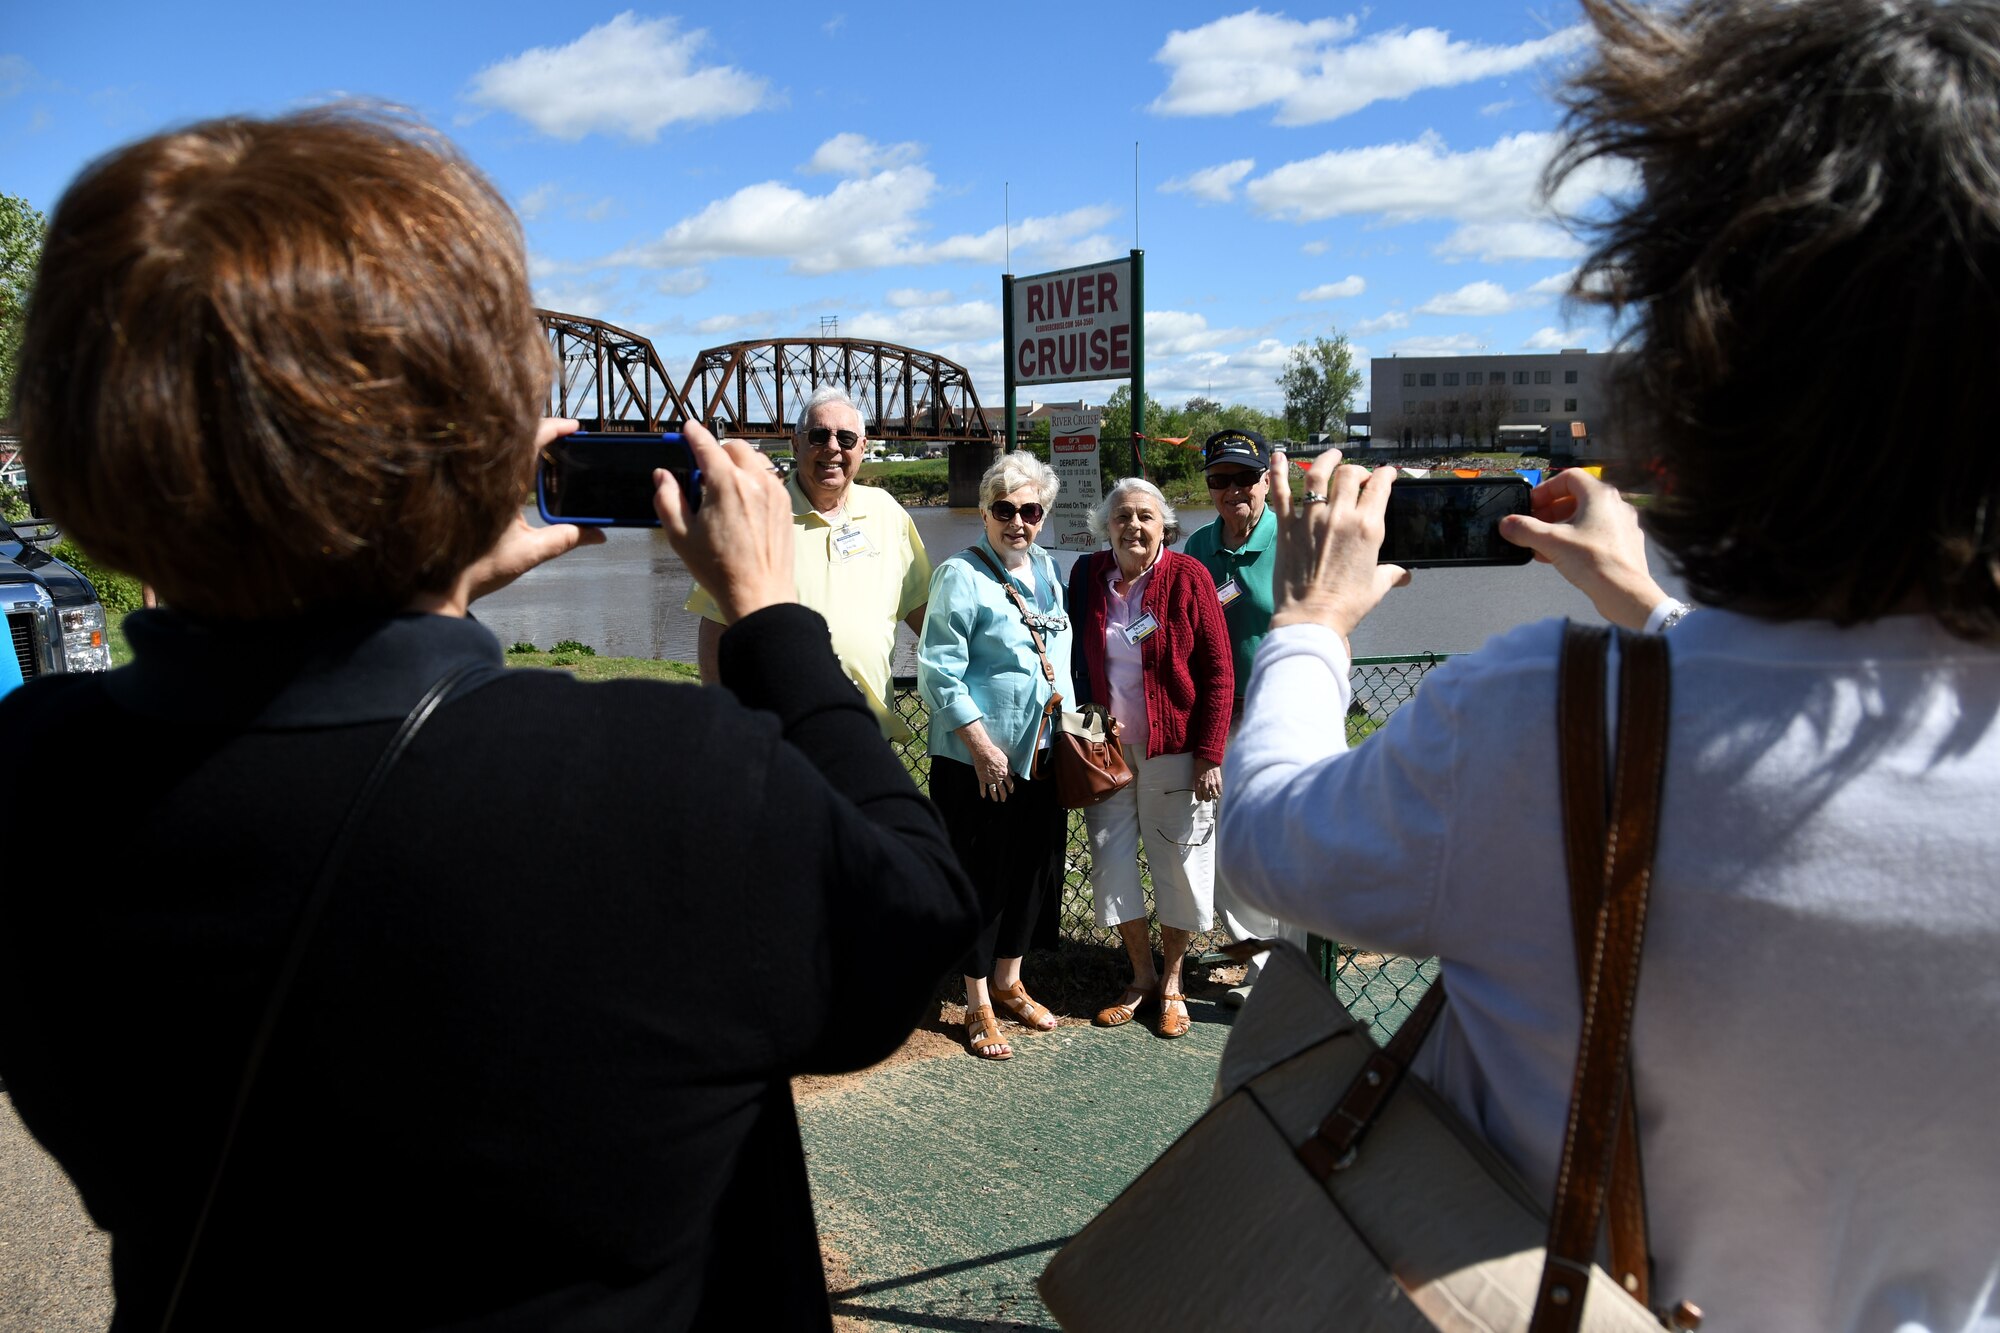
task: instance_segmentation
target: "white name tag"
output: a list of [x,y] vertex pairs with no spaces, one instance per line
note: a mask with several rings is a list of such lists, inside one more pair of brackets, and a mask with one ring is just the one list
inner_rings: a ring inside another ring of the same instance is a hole
[[1151,613],[1145,613],[1139,620],[1128,626],[1122,631],[1129,644],[1137,645],[1158,630],[1159,626]]
[[849,524],[834,531],[832,537],[833,546],[838,559],[845,561],[871,552],[871,547],[865,532],[856,526]]
[[1242,595],[1242,590],[1233,576],[1217,588],[1218,601],[1225,608]]

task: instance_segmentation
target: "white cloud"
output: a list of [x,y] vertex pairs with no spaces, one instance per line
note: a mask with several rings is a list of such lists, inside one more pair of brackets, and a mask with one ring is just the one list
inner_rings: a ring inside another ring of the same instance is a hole
[[611,215],[615,208],[614,197],[605,196],[592,200],[586,195],[563,192],[555,182],[549,182],[536,187],[518,201],[516,211],[524,221],[535,221],[559,206],[569,219],[597,222]]
[[1145,317],[1146,351],[1148,357],[1169,357],[1211,350],[1227,343],[1241,341],[1250,331],[1232,328],[1211,329],[1202,315],[1191,312],[1167,310],[1148,310]]
[[26,59],[18,54],[0,53],[0,100],[8,99],[18,95],[26,89],[35,78],[35,71]]
[[1367,289],[1365,279],[1358,275],[1351,275],[1339,281],[1320,285],[1299,293],[1298,299],[1302,301],[1312,301],[1344,299],[1360,295]]
[[847,17],[845,13],[837,13],[821,24],[821,30],[826,36],[831,36],[838,32],[845,25]]
[[843,336],[878,340],[935,350],[938,346],[1001,337],[1003,326],[1002,312],[996,302],[976,300],[952,305],[933,305],[886,312],[868,311],[842,322]]
[[1417,314],[1457,316],[1488,316],[1506,313],[1515,307],[1516,298],[1498,284],[1490,281],[1477,281],[1451,292],[1438,294],[1417,308]]
[[1485,104],[1479,108],[1479,113],[1483,116],[1496,116],[1518,105],[1517,100],[1508,99]]
[[1312,256],[1316,256],[1325,253],[1329,248],[1329,243],[1321,239],[1303,244],[1300,248],[1302,253]]
[[1383,331],[1404,329],[1410,324],[1410,317],[1407,313],[1396,311],[1389,311],[1377,317],[1357,322],[1350,331],[1357,336],[1365,336]]
[[629,10],[592,29],[564,47],[537,47],[489,66],[474,76],[464,96],[477,106],[510,112],[552,137],[572,142],[592,133],[617,134],[637,142],[653,142],[664,127],[678,123],[704,123],[743,115],[770,104],[767,81],[728,65],[697,66],[696,56],[708,38],[704,30],[681,31],[675,18],[641,19]]
[[1208,202],[1226,202],[1234,199],[1234,189],[1255,167],[1255,160],[1246,158],[1198,170],[1185,177],[1170,179],[1158,188],[1163,192],[1184,192]]
[[1544,327],[1532,335],[1521,344],[1525,348],[1535,350],[1559,350],[1563,348],[1586,347],[1592,335],[1589,330],[1559,330],[1552,327]]
[[[1526,132],[1508,136],[1487,147],[1453,153],[1433,130],[1412,141],[1330,151],[1313,158],[1288,163],[1244,185],[1251,206],[1265,216],[1302,222],[1376,213],[1396,222],[1438,217],[1467,222],[1515,221],[1541,213],[1540,179],[1559,141],[1553,133]],[[1590,166],[1574,173],[1553,202],[1559,208],[1571,208],[1615,186],[1624,177],[1617,168]]]
[[1497,222],[1468,223],[1457,228],[1432,251],[1449,262],[1475,256],[1482,262],[1489,263],[1517,260],[1576,258],[1582,255],[1586,248],[1581,242],[1558,227],[1542,221],[1516,220]]
[[559,187],[551,182],[536,187],[518,201],[516,211],[523,220],[532,221],[540,217],[559,196],[560,192]]
[[697,266],[669,271],[660,275],[655,281],[656,290],[667,296],[686,296],[695,294],[705,289],[709,284],[709,278],[706,272]]
[[1525,289],[1526,293],[1549,298],[1561,298],[1568,295],[1577,275],[1577,269],[1569,269],[1540,280]]
[[805,174],[833,174],[847,178],[862,177],[883,170],[906,166],[919,160],[922,152],[921,144],[906,141],[888,145],[879,145],[859,134],[844,131],[820,144],[813,156],[800,170]]
[[767,310],[742,314],[720,314],[700,319],[689,326],[694,332],[704,335],[711,335],[737,329],[743,329],[753,325],[768,326],[774,317]]
[[1402,356],[1437,356],[1454,355],[1486,350],[1488,345],[1478,336],[1471,334],[1418,336],[1391,344],[1391,351]]
[[[745,187],[668,227],[656,240],[628,247],[599,262],[644,267],[687,267],[726,258],[775,258],[787,260],[792,273],[815,275],[857,269],[950,262],[999,264],[1006,251],[1006,230],[1000,225],[978,234],[958,234],[933,242],[922,240],[922,213],[937,192],[937,179],[923,165],[907,165],[840,182],[825,194],[812,195],[785,182],[769,181]],[[1118,214],[1107,206],[1087,206],[1064,213],[1022,219],[1012,226],[1016,254],[1032,254],[1054,267],[1066,266],[1080,249],[1088,260],[1117,254],[1115,244],[1093,232]]]
[[1351,41],[1359,24],[1354,17],[1303,22],[1252,9],[1190,30],[1173,30],[1154,58],[1172,71],[1168,86],[1150,109],[1167,115],[1226,115],[1274,104],[1279,125],[1307,125],[1344,117],[1377,101],[1406,98],[1423,89],[1454,86],[1512,73],[1580,48],[1589,38],[1581,24],[1517,45],[1495,46],[1456,40],[1438,28],[1398,29]]
[[896,288],[886,294],[886,301],[893,307],[901,309],[940,305],[949,301],[952,294],[948,289],[934,290],[924,290],[912,288]]

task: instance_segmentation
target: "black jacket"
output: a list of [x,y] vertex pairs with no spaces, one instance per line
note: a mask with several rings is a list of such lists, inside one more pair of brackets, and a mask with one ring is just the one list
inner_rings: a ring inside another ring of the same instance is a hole
[[811,611],[783,606],[748,617],[721,640],[722,690],[648,682],[582,684],[561,673],[504,670],[493,636],[473,622],[431,616],[220,631],[162,611],[128,618],[136,663],[106,676],[51,676],[0,699],[0,750],[18,775],[77,803],[75,830],[15,840],[0,887],[0,1074],[28,1126],[61,1162],[112,1239],[118,1329],[155,1328],[219,1144],[243,1055],[303,894],[357,790],[407,708],[446,667],[470,660],[490,669],[433,717],[383,791],[319,929],[263,1072],[176,1324],[178,1328],[680,1329],[826,1327],[830,1321],[788,1077],[862,1067],[894,1050],[981,920],[936,814],[901,769]]

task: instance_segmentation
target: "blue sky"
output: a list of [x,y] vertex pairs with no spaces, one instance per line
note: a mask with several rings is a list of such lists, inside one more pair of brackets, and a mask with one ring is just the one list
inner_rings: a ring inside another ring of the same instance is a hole
[[[968,365],[983,403],[1002,403],[999,289],[1011,212],[1012,268],[1019,275],[1124,255],[1136,242],[1147,251],[1148,392],[1166,402],[1198,394],[1278,408],[1277,374],[1293,342],[1338,328],[1367,356],[1606,347],[1607,332],[1587,311],[1567,319],[1559,298],[1581,247],[1549,222],[1536,192],[1558,117],[1549,92],[1584,47],[1574,8],[1420,0],[1383,9],[1247,9],[1234,4],[793,5],[626,8],[619,5],[353,3],[316,9],[224,1],[195,5],[13,5],[0,33],[0,188],[48,211],[82,165],[114,145],[174,124],[228,112],[268,113],[349,95],[406,105],[451,134],[522,213],[540,302],[647,334],[677,378],[701,348],[741,339],[818,333],[822,316],[837,316],[841,333],[925,347]],[[1040,396],[1100,400],[1117,385],[1045,386]],[[1617,180],[1597,172],[1560,203],[1575,210]]]

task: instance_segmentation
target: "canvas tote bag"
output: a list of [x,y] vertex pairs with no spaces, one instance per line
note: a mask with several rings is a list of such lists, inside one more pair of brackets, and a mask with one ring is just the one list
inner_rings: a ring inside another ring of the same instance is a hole
[[[1189,1329],[1346,1330],[1392,1333],[1649,1333],[1696,1326],[1700,1311],[1684,1302],[1665,1318],[1653,1313],[1627,1049],[1656,826],[1668,693],[1664,642],[1655,636],[1622,636],[1618,755],[1608,818],[1619,834],[1607,853],[1603,736],[1606,633],[1572,627],[1564,646],[1560,707],[1567,851],[1584,1014],[1558,1193],[1552,1213],[1461,1117],[1407,1067],[1446,1000],[1437,982],[1386,1047],[1377,1047],[1299,949],[1277,945],[1231,1032],[1210,1110],[1054,1257],[1037,1285],[1052,1315],[1072,1333]],[[1248,1201],[1225,1228],[1188,1227],[1221,1192]],[[1593,1261],[1609,1195],[1614,1275]],[[1272,942],[1232,946],[1245,957]]]

